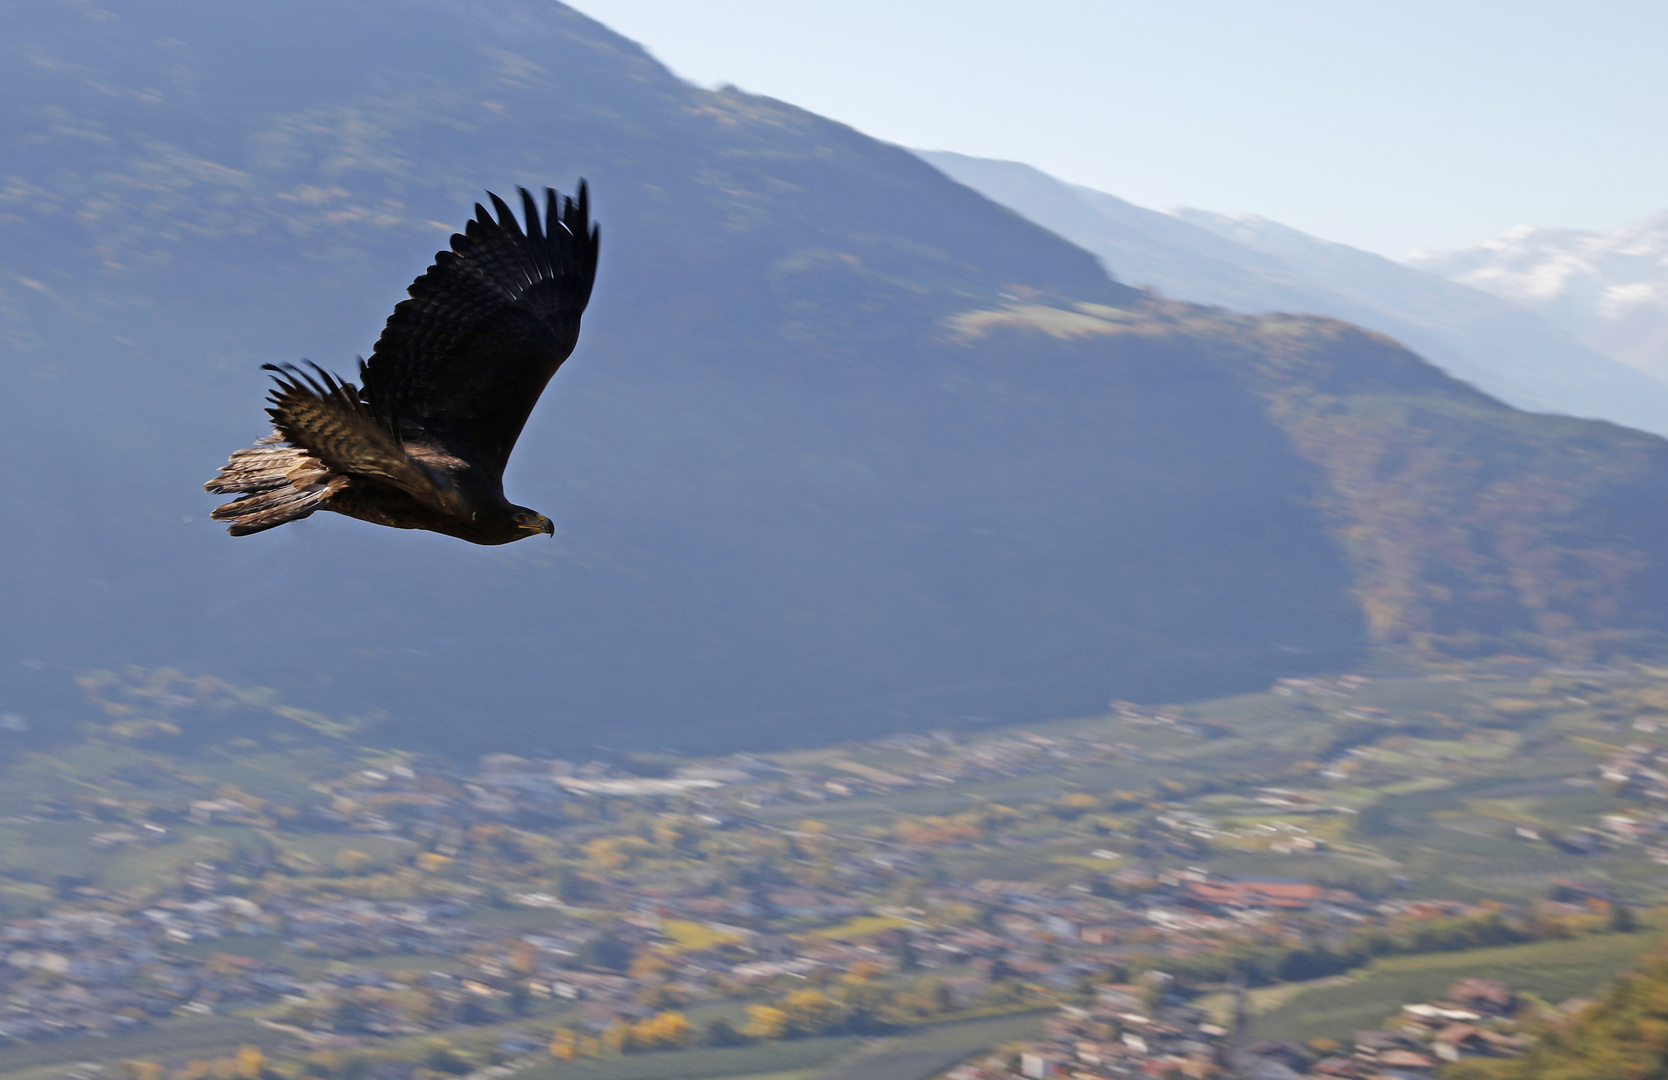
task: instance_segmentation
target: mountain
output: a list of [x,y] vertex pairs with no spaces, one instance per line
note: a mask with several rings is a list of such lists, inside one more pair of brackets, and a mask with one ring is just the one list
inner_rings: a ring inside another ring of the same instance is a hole
[[[0,5],[0,340],[4,633],[0,638],[0,706],[46,735],[87,715],[70,679],[87,668],[168,667],[274,692],[344,723],[397,725],[388,740],[455,751],[678,747],[687,751],[816,743],[921,725],[1088,714],[1113,697],[1165,701],[1265,686],[1273,677],[1352,664],[1374,642],[1456,650],[1533,649],[1579,657],[1660,633],[1668,607],[1668,458],[1660,439],[1602,424],[1525,415],[1451,379],[1385,338],[1324,319],[1252,317],[1156,299],[1109,279],[1092,255],[987,200],[905,152],[784,103],[681,83],[637,46],[562,5],[540,0],[296,0],[279,8],[177,0],[113,0],[103,5]],[[555,519],[559,534],[491,550],[327,515],[237,541],[209,521],[201,481],[263,428],[261,363],[308,357],[341,371],[370,346],[394,300],[486,188],[573,182],[588,177],[603,238],[602,270],[579,349],[554,380],[510,463],[507,494]]]
[[1593,348],[1656,379],[1668,381],[1668,214],[1662,214],[1603,232],[1518,226],[1494,239],[1453,251],[1422,253],[1409,259],[1410,265],[1503,298],[1532,310]]
[[1459,378],[1520,408],[1603,419],[1668,435],[1668,386],[1612,359],[1566,330],[1468,280],[1462,284],[1344,245],[1324,241],[1263,218],[1184,209],[1171,214],[1145,209],[1105,193],[1060,181],[1027,165],[936,151],[917,152],[948,175],[1097,255],[1123,281],[1150,286],[1177,298],[1244,311],[1311,312],[1345,320],[1392,336]]

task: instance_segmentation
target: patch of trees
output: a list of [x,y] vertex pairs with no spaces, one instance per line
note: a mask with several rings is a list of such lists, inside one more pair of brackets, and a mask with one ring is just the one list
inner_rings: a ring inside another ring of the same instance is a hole
[[1668,1075],[1668,952],[1659,949],[1635,970],[1619,979],[1591,1006],[1542,1028],[1529,1055],[1508,1061],[1471,1060],[1458,1063],[1443,1072],[1444,1080],[1634,1080]]

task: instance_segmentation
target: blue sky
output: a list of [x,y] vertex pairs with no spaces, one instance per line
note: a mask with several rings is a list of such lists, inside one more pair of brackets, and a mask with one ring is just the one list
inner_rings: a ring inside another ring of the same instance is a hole
[[1514,0],[1379,0],[837,0],[569,0],[572,5],[641,43],[679,74],[705,85],[728,83],[797,104],[896,143],[1028,162],[1052,174],[1158,208],[1186,205],[1226,212],[1257,213],[1321,236],[1394,256],[1481,240],[1517,223],[1603,229],[1668,208],[1668,2]]

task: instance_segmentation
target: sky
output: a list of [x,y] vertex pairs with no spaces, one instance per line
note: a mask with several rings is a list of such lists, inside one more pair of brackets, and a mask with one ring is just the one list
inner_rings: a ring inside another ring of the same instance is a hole
[[568,3],[640,43],[677,73],[702,85],[730,84],[792,103],[901,145],[1027,162],[1060,178],[1159,209],[1188,205],[1221,212],[1258,214],[1322,237],[1392,256],[1471,244],[1518,224],[1603,230],[1668,209],[1668,5],[1658,0],[1371,0],[578,0]]

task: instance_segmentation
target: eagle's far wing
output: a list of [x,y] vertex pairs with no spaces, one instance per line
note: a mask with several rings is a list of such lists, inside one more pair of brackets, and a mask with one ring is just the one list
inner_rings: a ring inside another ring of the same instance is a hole
[[521,188],[525,229],[502,199],[488,193],[498,219],[477,203],[476,216],[409,288],[409,298],[397,305],[362,372],[365,399],[376,413],[421,431],[406,431],[407,436],[437,443],[437,449],[500,474],[531,411],[553,373],[573,351],[596,272],[599,233],[589,222],[587,190],[582,181],[575,201],[547,188],[543,224],[534,197]]

